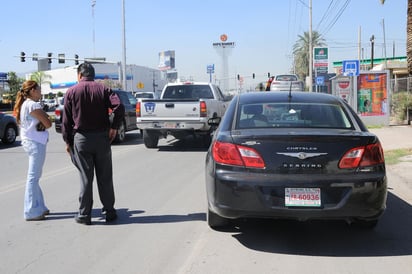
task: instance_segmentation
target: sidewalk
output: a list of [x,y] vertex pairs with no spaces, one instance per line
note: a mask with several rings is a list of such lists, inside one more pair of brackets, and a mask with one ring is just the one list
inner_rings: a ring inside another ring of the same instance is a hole
[[412,148],[412,126],[388,126],[386,127],[369,129],[369,131],[377,135],[383,147],[384,151],[405,148]]

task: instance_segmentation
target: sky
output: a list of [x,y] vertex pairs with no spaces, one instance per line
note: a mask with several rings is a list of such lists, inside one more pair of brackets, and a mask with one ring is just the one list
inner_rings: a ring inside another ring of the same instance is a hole
[[[193,0],[70,0],[42,0],[36,1],[14,0],[1,7],[0,26],[0,73],[13,71],[20,75],[37,70],[37,63],[29,58],[34,52],[44,58],[50,51],[54,57],[63,52],[67,58],[74,58],[75,53],[81,58],[104,57],[109,61],[118,62],[123,60],[123,28],[122,5],[124,1],[125,11],[126,63],[153,68],[157,68],[159,64],[159,53],[163,51],[174,50],[179,77],[199,81],[208,81],[207,65],[215,64],[214,79],[222,76],[222,58],[213,44],[219,42],[222,34],[227,34],[227,42],[234,42],[235,46],[228,55],[228,69],[231,76],[240,75],[250,79],[255,72],[256,80],[266,80],[268,72],[272,75],[288,73],[292,70],[293,56],[293,46],[300,35],[309,30],[309,0],[209,0],[205,1]],[[320,33],[327,44],[329,55],[329,71],[335,61],[358,59],[359,45],[359,37],[364,59],[371,57],[371,35],[375,37],[374,57],[379,58],[398,56],[406,56],[406,34],[407,0],[387,0],[383,6],[379,0],[312,0],[312,30]],[[74,61],[68,61],[64,64],[58,64],[57,60],[53,60],[52,69],[61,67],[74,65]],[[26,62],[20,62],[20,52],[26,52]]]

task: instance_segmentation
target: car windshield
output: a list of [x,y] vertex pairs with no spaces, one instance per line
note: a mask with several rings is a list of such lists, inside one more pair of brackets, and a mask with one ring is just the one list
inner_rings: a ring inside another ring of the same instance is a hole
[[328,128],[349,129],[353,127],[346,113],[341,106],[333,104],[295,103],[289,103],[266,103],[248,104],[240,105],[237,118],[237,129],[256,128],[288,128],[292,127],[307,128]]
[[163,97],[163,99],[201,99],[199,98],[206,99],[213,99],[213,94],[209,86],[207,85],[178,85],[174,86],[168,86],[165,91]]
[[278,75],[277,77],[276,75],[276,80],[279,81],[296,81],[298,80],[296,76],[294,75]]
[[154,94],[152,93],[138,93],[134,96],[137,98],[154,98]]

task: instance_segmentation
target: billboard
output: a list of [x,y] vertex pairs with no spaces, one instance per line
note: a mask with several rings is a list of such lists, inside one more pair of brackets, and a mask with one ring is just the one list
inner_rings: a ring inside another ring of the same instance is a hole
[[362,116],[375,116],[386,115],[388,112],[388,104],[387,100],[388,96],[388,91],[387,86],[388,76],[386,72],[374,72],[372,73],[365,73],[361,74],[358,78],[358,86],[357,103],[358,101],[357,112]]
[[164,51],[159,53],[159,63],[158,67],[160,71],[170,70],[175,68],[175,52],[174,50],[170,50],[168,51]]
[[323,74],[327,74],[328,72],[328,48],[320,47],[314,47],[313,50],[313,64],[315,72],[315,75]]

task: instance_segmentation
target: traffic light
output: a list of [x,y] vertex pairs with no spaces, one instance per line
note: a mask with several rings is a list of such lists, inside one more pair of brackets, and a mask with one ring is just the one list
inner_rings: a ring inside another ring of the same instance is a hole
[[64,63],[65,63],[65,54],[58,54],[58,62],[59,64]]
[[237,74],[237,80],[240,80],[240,76],[241,75]]
[[252,76],[253,79],[255,79],[255,73],[253,73]]
[[76,54],[74,55],[75,61],[75,65],[79,65],[79,59],[78,61],[79,56]]
[[270,72],[268,72],[268,78],[270,78]]
[[21,62],[25,62],[25,52],[21,52],[20,56],[21,60]]
[[48,53],[47,56],[48,54],[48,63],[52,63],[52,53]]

